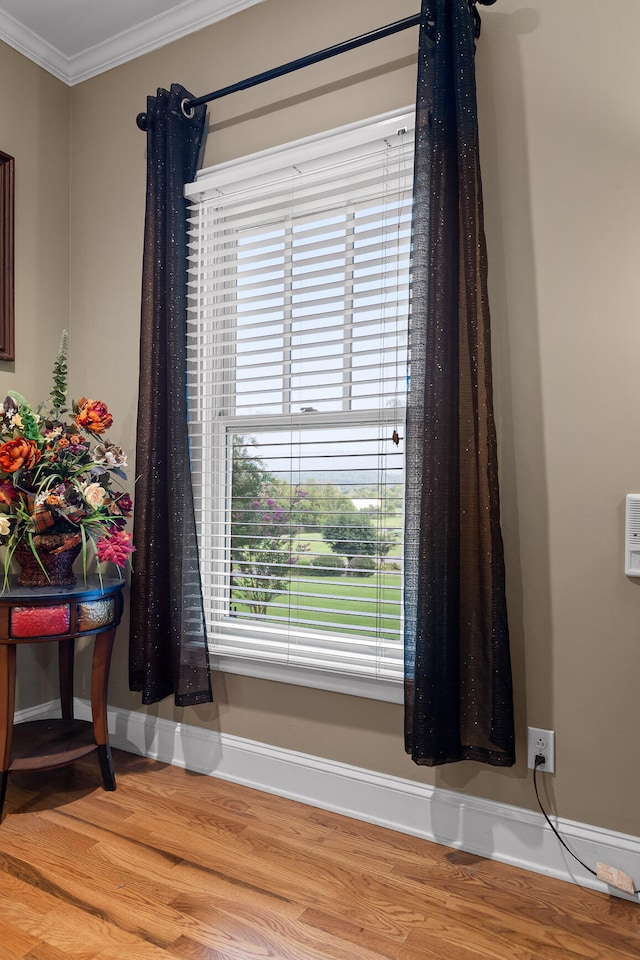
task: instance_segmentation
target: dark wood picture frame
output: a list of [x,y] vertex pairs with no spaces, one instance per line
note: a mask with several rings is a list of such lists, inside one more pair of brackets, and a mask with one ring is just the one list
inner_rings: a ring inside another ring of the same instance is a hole
[[14,292],[14,197],[15,193],[14,180],[14,158],[0,150],[0,360],[11,361],[15,359]]

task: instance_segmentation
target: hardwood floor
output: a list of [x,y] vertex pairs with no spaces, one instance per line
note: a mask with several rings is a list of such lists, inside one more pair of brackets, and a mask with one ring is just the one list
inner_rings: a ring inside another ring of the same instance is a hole
[[283,799],[115,751],[117,793],[104,793],[95,756],[52,772],[11,774],[0,832],[0,960],[395,960],[637,960],[640,955],[640,910],[637,905]]

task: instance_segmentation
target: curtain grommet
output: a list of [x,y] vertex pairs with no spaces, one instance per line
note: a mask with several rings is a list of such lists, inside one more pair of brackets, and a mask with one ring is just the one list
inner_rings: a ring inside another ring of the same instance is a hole
[[195,107],[189,107],[190,101],[186,98],[181,101],[181,110],[185,118],[189,119],[193,119],[195,112]]

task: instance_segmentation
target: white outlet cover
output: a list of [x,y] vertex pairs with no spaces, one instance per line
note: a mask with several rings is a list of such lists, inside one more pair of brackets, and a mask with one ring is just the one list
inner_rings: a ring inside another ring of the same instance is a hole
[[[528,727],[528,758],[527,763],[529,769],[534,769],[535,765],[535,756],[539,753],[544,753],[547,757],[547,763],[538,767],[538,771],[542,772],[551,773],[555,772],[555,732],[547,729]],[[547,745],[546,750],[541,750],[535,745],[539,737],[546,741]]]

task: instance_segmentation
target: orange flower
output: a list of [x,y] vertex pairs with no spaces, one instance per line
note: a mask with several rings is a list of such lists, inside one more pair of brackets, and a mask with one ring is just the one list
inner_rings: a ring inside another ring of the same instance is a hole
[[58,441],[58,447],[61,448],[65,448],[69,447],[70,443],[69,439],[65,436],[61,436]]
[[15,438],[5,443],[0,446],[0,469],[5,472],[9,473],[13,473],[22,468],[30,469],[41,459],[41,453],[34,441],[22,438]]
[[101,434],[112,425],[113,419],[106,406],[102,401],[88,400],[83,397],[79,404],[80,409],[75,421],[78,426],[94,434]]

